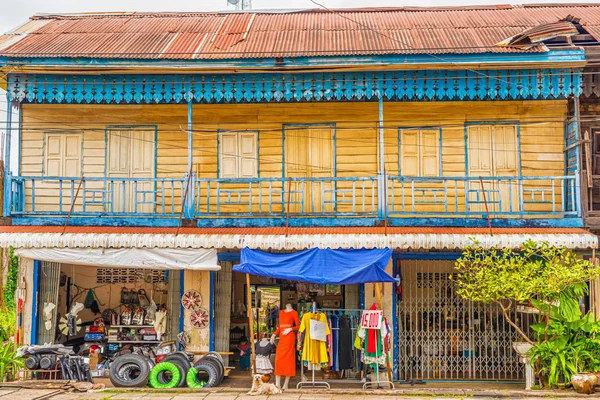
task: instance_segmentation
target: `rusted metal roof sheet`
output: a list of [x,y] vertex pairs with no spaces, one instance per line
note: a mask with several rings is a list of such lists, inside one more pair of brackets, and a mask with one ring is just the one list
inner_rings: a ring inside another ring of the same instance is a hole
[[511,46],[526,49],[534,46],[547,40],[562,36],[572,36],[578,34],[579,32],[576,26],[571,21],[559,21],[551,23],[542,24],[527,30],[505,40],[497,44],[500,46]]
[[478,242],[483,247],[494,246],[516,248],[522,245],[526,240],[545,241],[552,245],[563,246],[574,249],[598,248],[598,237],[582,229],[572,228],[512,228],[494,229],[491,236],[488,228],[404,227],[355,227],[327,228],[182,228],[176,236],[177,228],[103,227],[68,227],[63,235],[63,227],[13,227],[0,227],[0,247],[31,248],[209,248],[240,249],[244,247],[283,250],[297,250],[307,248],[380,248],[387,247],[395,249],[460,249]]
[[[186,13],[134,13],[59,15],[37,15],[17,30],[0,37],[0,55],[11,57],[67,57],[177,59],[222,59],[349,55],[480,53],[490,52],[521,52],[526,50],[512,47],[499,47],[494,44],[531,29],[542,29],[532,33],[544,35],[545,29],[569,30],[561,20],[570,15],[581,19],[581,23],[592,35],[597,36],[600,30],[600,4],[557,4],[555,5],[498,6],[443,8],[409,8],[314,10],[287,12]],[[544,46],[533,46],[525,51],[545,51]]]

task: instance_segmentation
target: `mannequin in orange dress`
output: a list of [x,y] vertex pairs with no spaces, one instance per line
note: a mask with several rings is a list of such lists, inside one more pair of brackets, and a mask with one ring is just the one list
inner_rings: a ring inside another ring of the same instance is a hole
[[[296,375],[296,337],[295,333],[299,328],[300,323],[298,313],[292,308],[291,304],[286,304],[285,309],[279,312],[279,327],[274,333],[271,338],[271,343],[275,343],[275,338],[278,334],[280,338],[276,351],[275,366],[276,386],[284,390],[288,389],[288,385],[291,377]],[[284,385],[281,388],[281,376],[285,377]]]

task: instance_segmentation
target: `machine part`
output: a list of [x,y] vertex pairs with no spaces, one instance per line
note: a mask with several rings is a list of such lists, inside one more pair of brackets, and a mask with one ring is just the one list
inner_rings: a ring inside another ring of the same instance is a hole
[[[149,382],[151,387],[164,389],[173,388],[177,387],[182,379],[181,373],[177,365],[173,363],[169,362],[161,362],[154,367],[150,373]],[[161,383],[159,380],[159,374],[162,378],[165,383]],[[168,372],[170,375],[170,380],[169,377]]]
[[56,365],[56,356],[54,355],[44,355],[40,357],[39,363],[40,369],[45,370],[50,370],[55,369]]
[[192,313],[190,319],[192,326],[198,329],[205,329],[209,326],[210,320],[210,316],[207,310],[202,308],[198,308],[197,310]]
[[34,355],[29,356],[25,361],[25,365],[27,369],[32,370],[36,370],[40,368],[40,360],[39,356],[34,354]]
[[182,306],[186,309],[191,310],[195,310],[199,308],[202,304],[202,298],[199,292],[195,290],[189,290],[184,293],[181,299]]
[[136,354],[125,354],[116,358],[110,365],[110,379],[112,384],[116,387],[142,387],[147,385],[151,368],[147,357]]
[[198,382],[206,381],[204,387],[214,387],[218,385],[220,381],[219,372],[217,368],[212,362],[201,361],[196,363],[193,368],[197,371],[195,380]]
[[206,381],[199,380],[198,372],[199,372],[195,367],[191,367],[186,375],[186,382],[188,387],[194,389],[198,388],[202,388],[206,385]]

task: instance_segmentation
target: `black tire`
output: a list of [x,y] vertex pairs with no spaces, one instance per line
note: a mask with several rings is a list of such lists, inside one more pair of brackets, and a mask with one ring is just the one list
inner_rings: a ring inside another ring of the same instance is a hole
[[163,362],[172,362],[172,360],[177,360],[181,362],[186,368],[186,374],[188,369],[192,366],[192,362],[191,362],[186,354],[179,352],[175,352],[177,353],[172,353],[167,355],[165,358],[160,361]]
[[[167,357],[160,362],[167,362],[171,363],[176,366],[180,373],[180,379],[176,387],[186,387],[186,379],[187,373],[191,365],[186,359],[185,364],[177,357],[169,359]],[[160,384],[168,384],[171,380],[171,376],[167,376],[167,371],[162,371],[157,375],[157,379]]]
[[116,387],[142,387],[147,385],[150,372],[149,364],[147,358],[136,354],[128,354],[117,357],[110,365],[110,382]]
[[201,357],[204,358],[212,357],[216,359],[223,365],[224,365],[224,361],[222,356],[217,352],[213,351],[210,351],[212,352],[208,352],[205,356]]
[[201,364],[209,365],[213,366],[216,370],[218,375],[217,378],[217,385],[221,384],[223,382],[224,378],[224,369],[220,363],[216,360],[213,358],[201,358],[196,365]]
[[210,353],[201,358],[198,362],[206,362],[211,363],[215,366],[217,367],[219,374],[219,384],[223,382],[225,375],[225,369],[223,364],[220,360],[213,356],[212,357]]
[[201,360],[193,366],[195,367],[201,377],[198,381],[206,381],[205,388],[218,386],[220,382],[219,372],[216,366],[211,362]]

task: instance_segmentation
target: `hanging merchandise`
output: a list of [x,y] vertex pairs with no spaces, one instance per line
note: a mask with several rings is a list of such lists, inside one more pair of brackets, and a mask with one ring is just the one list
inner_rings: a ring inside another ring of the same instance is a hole
[[132,323],[133,316],[133,312],[131,308],[127,306],[121,314],[121,324],[124,325],[131,325]]
[[146,293],[145,289],[139,289],[138,292],[138,304],[143,308],[147,308],[150,304],[150,302]]
[[354,359],[353,361],[354,352],[348,349],[352,349],[352,334],[351,323],[350,318],[346,315],[344,315],[339,318],[339,328],[338,351],[338,367],[340,370],[349,369],[353,369]]
[[204,329],[208,327],[210,322],[209,315],[208,311],[202,308],[198,308],[197,310],[193,312],[190,318],[192,326],[198,329]]
[[381,310],[377,310],[376,306],[374,303],[369,310],[364,311],[361,321],[361,326],[358,332],[356,346],[363,350],[362,357],[362,361],[366,364],[373,366],[378,365],[385,365],[387,359],[385,345],[385,341],[389,340],[389,328]]
[[182,306],[186,309],[191,310],[195,310],[199,308],[202,304],[202,298],[199,292],[195,290],[189,290],[183,294],[181,301]]
[[85,308],[91,308],[93,303],[95,299],[94,293],[92,289],[89,289],[87,293],[86,297],[83,304]]
[[153,325],[155,320],[155,316],[157,311],[157,306],[153,299],[146,310],[146,311],[144,319],[144,324],[147,325]]
[[85,306],[81,303],[75,303],[72,307],[69,313],[62,317],[59,323],[59,329],[61,333],[67,336],[74,336],[78,333],[81,328],[80,325],[83,322],[76,316]]
[[[311,328],[314,327],[319,326],[318,330],[324,327],[325,335],[326,336],[331,334],[327,321],[326,315],[323,313],[308,312],[303,315],[299,329],[299,333],[304,333],[304,337],[302,349],[302,360],[311,365],[327,364],[329,360],[326,341],[318,340],[313,337],[314,333]],[[316,332],[319,339],[322,337],[320,330]],[[311,321],[319,322],[322,324],[315,324]]]
[[44,306],[43,311],[45,322],[45,327],[47,331],[50,331],[54,325],[53,320],[53,311],[56,307],[56,306],[53,302],[49,302]]
[[113,309],[107,308],[102,313],[102,317],[106,325],[118,325],[118,321],[119,317],[117,312]]
[[135,311],[132,318],[132,325],[143,325],[144,319],[144,310],[142,307],[138,307]]
[[162,309],[156,312],[155,316],[154,327],[156,332],[157,338],[157,340],[161,340],[162,336],[165,332],[166,331],[167,319],[166,317],[167,313],[166,309]]

